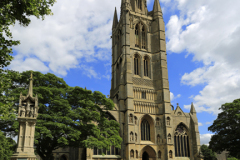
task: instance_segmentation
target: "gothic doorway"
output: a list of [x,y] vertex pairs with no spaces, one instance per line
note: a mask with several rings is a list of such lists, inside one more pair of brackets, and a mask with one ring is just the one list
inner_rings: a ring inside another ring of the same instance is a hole
[[155,150],[150,146],[148,145],[146,146],[141,150],[140,155],[142,159],[143,160],[157,160],[156,158],[156,154]]
[[142,160],[149,160],[149,156],[147,152],[145,151],[142,156]]

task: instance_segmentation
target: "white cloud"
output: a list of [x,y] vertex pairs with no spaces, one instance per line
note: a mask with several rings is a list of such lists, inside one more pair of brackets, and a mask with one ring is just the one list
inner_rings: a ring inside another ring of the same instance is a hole
[[206,144],[204,145],[209,145],[209,140],[210,142],[211,136],[214,134],[200,134],[200,141],[201,145]]
[[181,97],[181,94],[178,94],[176,97],[171,91],[170,94],[170,100],[172,101],[176,99]]
[[[14,39],[21,40],[21,45],[13,48],[18,53],[9,68],[20,71],[32,69],[30,70],[37,70],[43,72],[52,72],[59,75],[65,76],[70,68],[78,68],[82,65],[86,65],[87,62],[100,61],[110,62],[111,58],[111,38],[110,40],[111,33],[112,21],[115,5],[118,9],[118,13],[120,13],[119,9],[121,1],[119,0],[93,0],[89,1],[77,0],[72,0],[71,2],[63,0],[58,0],[52,8],[54,15],[52,16],[46,16],[44,22],[31,16],[31,24],[27,27],[21,27],[17,24],[11,28]],[[35,65],[34,65],[28,61],[35,58]]]
[[[240,49],[240,21],[237,21],[240,11],[237,6],[240,6],[240,1],[236,0],[229,1],[221,0],[211,0],[213,1],[204,0],[200,1],[196,0],[173,0],[172,3],[177,4],[177,8],[180,12],[179,16],[175,15],[172,16],[166,26],[167,26],[166,35],[169,40],[167,43],[167,49],[171,52],[180,53],[185,50],[190,54],[193,54],[193,61],[203,62],[203,67],[198,68],[189,73],[186,73],[182,76],[181,83],[189,86],[204,85],[206,86],[198,94],[193,96],[195,107],[198,112],[204,111],[216,114],[221,111],[217,109],[223,104],[227,102],[231,102],[235,99],[239,98],[240,90],[240,77],[239,73],[240,65],[239,61],[240,57],[239,51]],[[186,109],[189,105],[185,105]]]
[[202,126],[204,125],[200,122],[198,122],[198,126]]
[[212,122],[206,122],[207,125],[212,124]]
[[101,79],[100,75],[94,71],[96,70],[93,69],[93,67],[90,67],[85,65],[81,65],[81,67],[80,67],[83,71],[83,75],[84,73],[87,77],[92,78],[92,77],[97,79]]

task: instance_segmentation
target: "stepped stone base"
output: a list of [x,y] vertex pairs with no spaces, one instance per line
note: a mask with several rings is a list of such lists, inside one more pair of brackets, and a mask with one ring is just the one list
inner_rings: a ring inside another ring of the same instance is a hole
[[22,152],[20,153],[16,153],[12,156],[10,160],[36,160],[36,158],[37,160],[36,155],[27,153],[25,152],[26,153]]

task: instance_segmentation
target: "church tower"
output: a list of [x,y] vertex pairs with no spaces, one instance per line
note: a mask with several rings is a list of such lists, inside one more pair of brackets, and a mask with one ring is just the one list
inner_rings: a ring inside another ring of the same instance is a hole
[[112,73],[110,97],[115,102],[115,110],[111,113],[120,124],[121,129],[120,134],[123,139],[122,148],[120,152],[121,159],[131,160],[132,159],[154,159],[176,159],[184,157],[191,159],[199,159],[199,155],[200,141],[196,114],[193,104],[190,113],[184,113],[178,105],[175,111],[170,102],[170,96],[168,76],[165,32],[165,28],[162,11],[160,5],[159,0],[154,1],[153,10],[149,12],[147,8],[147,4],[146,0],[122,0],[121,5],[121,13],[119,21],[115,7],[112,29]]
[[[154,0],[153,10],[149,12],[147,8],[147,4],[146,0],[121,0],[121,5],[120,18],[118,19],[117,11],[115,7],[112,28],[112,74],[110,96],[115,105],[114,110],[108,110],[107,113],[112,120],[116,120],[120,125],[120,131],[119,133],[123,140],[120,150],[114,146],[110,146],[110,150],[102,149],[95,147],[91,149],[87,148],[86,151],[82,148],[77,152],[78,159],[87,160],[174,160],[199,160],[203,158],[200,155],[200,139],[198,127],[198,122],[195,108],[192,103],[190,113],[184,113],[178,104],[175,108],[170,104],[170,96],[167,65],[166,43],[165,34],[165,28],[162,11],[160,5],[159,0]],[[57,155],[59,153],[66,157],[61,151],[56,151]],[[67,152],[70,156],[74,154]]]

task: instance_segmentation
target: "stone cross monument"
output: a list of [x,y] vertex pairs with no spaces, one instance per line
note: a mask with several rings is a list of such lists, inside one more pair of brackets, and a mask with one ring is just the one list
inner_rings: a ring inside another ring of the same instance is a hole
[[37,94],[34,98],[33,95],[33,82],[32,73],[31,73],[28,95],[23,97],[22,93],[20,94],[19,105],[18,115],[19,127],[19,131],[17,147],[16,152],[11,158],[11,160],[36,160],[36,157],[34,153],[34,140],[35,126],[38,114],[38,99]]

